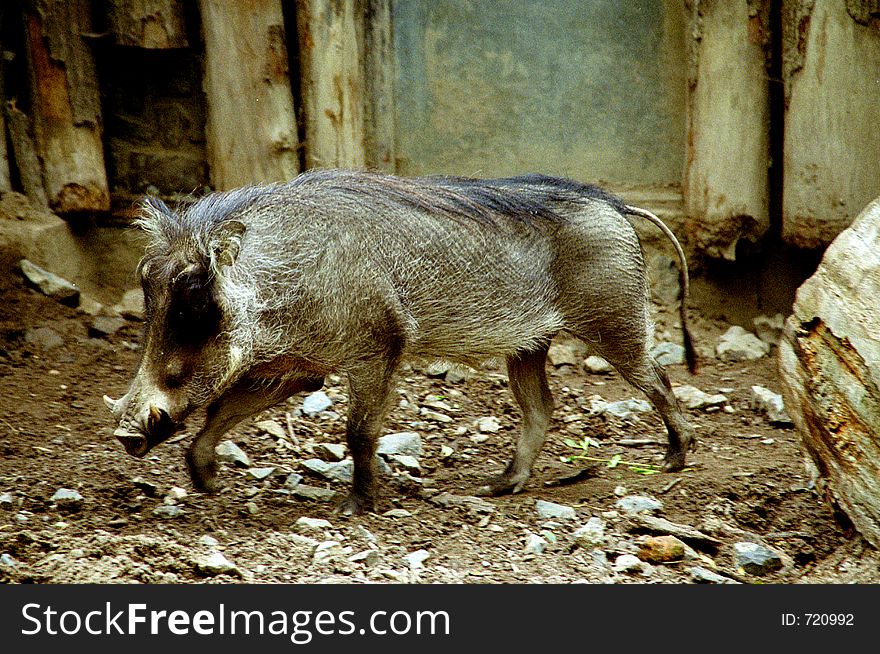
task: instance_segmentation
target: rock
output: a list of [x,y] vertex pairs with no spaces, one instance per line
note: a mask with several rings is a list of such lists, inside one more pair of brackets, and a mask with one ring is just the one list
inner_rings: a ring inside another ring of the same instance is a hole
[[453,507],[458,507],[463,508],[470,512],[478,514],[486,514],[494,512],[496,509],[495,505],[479,497],[473,496],[467,496],[455,495],[445,492],[432,497],[430,501],[441,506],[446,508]]
[[82,313],[94,317],[101,315],[108,315],[113,310],[103,307],[105,306],[93,298],[87,295],[81,293],[80,295],[78,309]]
[[423,407],[419,410],[419,415],[428,420],[445,424],[448,424],[454,422],[453,418],[445,414]]
[[322,532],[326,529],[332,529],[333,525],[327,519],[313,518],[305,516],[298,518],[294,525],[295,530],[301,533],[307,533]]
[[180,487],[171,487],[166,495],[166,500],[171,500],[170,504],[175,504],[187,498],[188,492],[184,489]]
[[786,409],[798,430],[824,495],[845,513],[859,532],[876,548],[880,548],[880,491],[876,471],[880,463],[880,353],[880,228],[880,201],[879,197],[868,205],[850,226],[839,235],[826,250],[815,274],[798,289],[792,315],[787,320],[779,348],[779,366]]
[[77,307],[79,303],[80,291],[74,284],[40,267],[26,259],[21,259],[19,263],[20,270],[29,284],[45,295],[67,306]]
[[249,468],[251,464],[249,458],[245,452],[230,440],[225,440],[216,447],[217,460],[221,462],[233,464],[239,467]]
[[0,509],[5,509],[10,510],[14,508],[15,501],[13,495],[10,493],[4,493],[0,495]]
[[320,543],[317,545],[313,554],[313,563],[320,563],[339,556],[350,553],[341,544],[340,542],[333,540],[329,540]]
[[419,549],[404,556],[404,559],[411,570],[417,570],[424,567],[424,562],[430,557],[430,553],[424,549]]
[[640,572],[644,573],[650,570],[650,566],[633,554],[621,554],[615,560],[612,569],[616,572]]
[[379,553],[375,550],[371,549],[367,549],[350,556],[348,560],[353,563],[363,563],[365,566],[372,567],[379,563]]
[[62,346],[64,342],[63,338],[55,331],[48,327],[41,327],[29,329],[25,332],[25,342],[31,345],[38,347],[44,352]]
[[539,555],[545,551],[548,543],[544,538],[536,534],[529,532],[526,537],[524,548],[524,552],[528,554]]
[[320,488],[300,483],[290,490],[291,494],[299,498],[324,502],[333,500],[336,495],[335,491],[328,489]]
[[81,509],[84,502],[83,496],[77,490],[63,488],[59,488],[53,495],[51,499],[59,509],[67,511],[77,511]]
[[785,409],[782,396],[773,392],[768,389],[758,385],[753,385],[751,388],[751,408],[766,415],[769,423],[782,426],[789,426],[793,424],[791,419]]
[[664,535],[662,536],[652,536],[648,537],[643,541],[637,554],[638,558],[649,563],[660,563],[681,560],[685,555],[685,544],[673,535]]
[[601,409],[601,413],[614,416],[623,419],[630,419],[635,418],[637,413],[648,413],[654,410],[651,404],[645,400],[634,398],[625,400],[608,403]]
[[390,434],[379,438],[377,450],[377,454],[384,455],[405,455],[412,456],[417,458],[423,456],[423,448],[420,435],[416,432],[401,432]]
[[325,460],[333,462],[342,461],[345,457],[345,445],[338,443],[317,443],[313,448],[315,455]]
[[695,566],[688,569],[689,573],[696,583],[702,583],[733,584],[740,584],[740,582],[718,574],[700,566]]
[[0,557],[0,566],[11,568],[15,568],[20,565],[18,561],[8,553],[3,553]]
[[303,480],[303,476],[298,473],[290,473],[286,478],[284,484],[285,488],[291,490],[298,486]]
[[105,338],[114,334],[124,327],[126,323],[123,319],[110,316],[102,316],[100,315],[95,317],[88,329],[89,336],[96,338]]
[[769,345],[774,346],[778,344],[781,338],[784,329],[785,317],[780,312],[771,317],[761,315],[754,318],[753,323],[757,337]]
[[254,426],[261,431],[277,439],[285,439],[288,437],[287,432],[284,427],[283,427],[274,420],[265,420],[254,423]]
[[575,519],[577,516],[575,509],[572,507],[538,499],[536,502],[535,507],[539,518],[544,519],[561,519],[566,520]]
[[716,354],[719,359],[734,362],[755,360],[767,355],[771,346],[740,326],[735,325],[730,327],[720,339],[716,347]]
[[613,367],[602,357],[591,355],[586,358],[584,362],[584,367],[587,372],[594,374],[607,374],[613,371]]
[[408,510],[400,508],[396,508],[384,512],[382,515],[385,517],[398,518],[403,518],[410,517],[412,514]]
[[125,319],[140,321],[144,319],[144,299],[142,290],[138,288],[127,290],[123,295],[118,304],[112,308]]
[[685,408],[692,409],[703,409],[722,406],[728,402],[728,398],[722,394],[709,394],[691,385],[673,386],[673,392],[677,399]]
[[419,460],[414,457],[406,455],[387,455],[388,461],[396,468],[401,468],[407,471],[418,475],[421,471]]
[[231,562],[219,551],[213,551],[207,555],[198,559],[196,563],[197,570],[205,575],[240,574],[240,572],[236,565]]
[[453,366],[445,373],[445,380],[452,384],[459,384],[468,380],[470,373],[468,369],[458,366]]
[[304,400],[302,406],[303,413],[308,416],[313,416],[329,408],[333,403],[332,401],[326,393],[322,391],[317,391],[308,395]]
[[492,416],[478,418],[474,423],[475,426],[480,433],[497,433],[501,428],[501,423],[496,417]]
[[548,359],[553,366],[557,368],[564,365],[576,366],[580,363],[574,347],[564,344],[553,344],[549,347],[548,354]]
[[132,479],[132,484],[143,492],[148,497],[155,497],[158,493],[158,489],[157,485],[149,481],[139,477]]
[[165,518],[173,518],[178,517],[184,513],[184,511],[180,506],[163,504],[155,508],[152,513],[158,517]]
[[685,348],[680,344],[668,342],[662,342],[653,347],[650,351],[651,355],[659,365],[663,366],[676,365],[683,365],[686,361],[686,355]]
[[199,544],[203,546],[211,548],[219,546],[219,541],[212,536],[208,535],[204,535],[199,538]]
[[424,368],[423,373],[428,377],[437,379],[442,378],[447,374],[450,369],[450,363],[443,361],[433,361]]
[[262,480],[266,479],[272,475],[276,471],[276,467],[258,467],[254,468],[248,468],[248,474],[254,478],[258,480]]
[[741,541],[734,544],[734,562],[737,569],[742,569],[749,574],[761,576],[769,574],[783,567],[783,560],[779,552],[759,544],[750,542]]
[[304,468],[328,480],[346,483],[351,482],[354,468],[352,459],[347,459],[340,462],[328,462],[321,459],[313,458],[302,461],[301,464]]
[[631,515],[629,519],[635,530],[645,530],[652,533],[670,534],[686,542],[699,546],[708,546],[714,548],[721,545],[721,541],[700,531],[693,527],[672,522],[663,518],[642,513]]
[[605,523],[600,517],[591,517],[586,524],[580,527],[573,532],[573,537],[576,544],[585,549],[591,549],[597,547],[601,547],[605,541]]
[[638,495],[628,495],[618,500],[615,504],[616,507],[627,514],[653,513],[662,510],[663,506],[662,502],[656,499],[650,497]]

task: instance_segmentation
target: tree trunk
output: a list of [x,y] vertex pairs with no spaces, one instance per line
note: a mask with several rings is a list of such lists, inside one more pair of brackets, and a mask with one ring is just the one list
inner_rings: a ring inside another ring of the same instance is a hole
[[167,49],[188,47],[182,0],[109,0],[108,17],[110,28],[115,36],[115,44],[125,46],[133,46],[148,49]]
[[8,121],[11,145],[20,181],[25,194],[35,206],[48,207],[48,201],[44,187],[42,175],[42,168],[36,152],[36,147],[32,136],[30,121],[27,115],[18,109],[12,101],[5,104],[5,114]]
[[244,3],[221,0],[199,0],[204,37],[206,66],[204,84],[208,110],[207,127],[208,156],[212,182],[216,189],[221,190],[248,184],[291,179],[299,172],[298,143],[295,108],[291,88],[283,18],[280,0],[254,0]]
[[391,17],[391,0],[367,0],[364,30],[364,82],[365,86],[364,129],[365,162],[368,167],[394,173],[396,169],[395,134],[394,60],[392,22]]
[[363,50],[363,8],[360,0],[302,0],[297,3],[297,18],[300,43],[301,87],[305,118],[305,150],[307,167],[361,167],[365,165],[364,102],[364,86],[361,54]]
[[44,168],[43,180],[50,207],[60,213],[110,210],[109,192],[104,162],[100,101],[93,54],[81,35],[91,31],[90,3],[86,0],[36,0],[35,8],[25,16],[27,50],[32,78],[32,106],[35,143]]

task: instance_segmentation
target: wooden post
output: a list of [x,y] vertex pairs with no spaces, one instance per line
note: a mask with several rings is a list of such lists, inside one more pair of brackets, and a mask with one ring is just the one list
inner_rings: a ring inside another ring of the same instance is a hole
[[364,83],[365,91],[364,120],[365,162],[368,167],[394,173],[396,169],[394,80],[395,76],[391,8],[392,0],[366,0],[364,23]]
[[357,0],[298,0],[297,5],[297,19],[300,43],[301,87],[305,118],[305,151],[307,167],[362,167],[366,164],[364,124],[364,90],[362,59],[363,43],[362,4]]
[[756,240],[769,229],[768,134],[769,100],[764,51],[768,21],[766,9],[750,15],[751,3],[716,0],[692,1],[687,139],[687,154],[683,193],[688,223],[688,241],[712,257],[734,260],[738,241],[742,239]]
[[90,3],[86,0],[34,0],[35,11],[29,11],[25,17],[26,41],[31,74],[34,136],[38,154],[42,160],[44,169],[43,180],[50,207],[60,213],[110,210],[109,193],[103,155],[101,109],[94,60],[91,50],[81,35],[91,31]]
[[207,100],[207,144],[212,183],[218,191],[248,184],[290,179],[299,172],[297,125],[293,95],[291,89],[283,18],[280,0],[252,0],[246,3],[221,0],[199,0],[205,44],[205,70],[204,87]]
[[182,0],[109,0],[108,13],[108,21],[117,45],[138,47],[148,49],[167,49],[188,47]]

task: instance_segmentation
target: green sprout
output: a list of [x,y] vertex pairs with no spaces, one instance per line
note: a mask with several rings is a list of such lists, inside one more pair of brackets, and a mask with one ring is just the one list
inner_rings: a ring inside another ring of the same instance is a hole
[[588,454],[591,448],[598,448],[600,443],[589,437],[585,436],[582,440],[578,441],[568,438],[564,440],[565,444],[580,451],[578,453],[571,455],[560,457],[563,462],[570,463],[577,461],[589,461],[603,463],[609,468],[613,469],[621,465],[625,466],[634,472],[645,475],[652,475],[662,472],[662,467],[656,465],[625,461],[620,454],[616,454],[609,459],[605,458],[595,457]]

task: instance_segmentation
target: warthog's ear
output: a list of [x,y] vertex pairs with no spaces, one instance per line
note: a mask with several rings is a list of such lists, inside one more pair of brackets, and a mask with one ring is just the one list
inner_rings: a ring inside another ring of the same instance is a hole
[[212,261],[212,266],[216,270],[234,264],[240,252],[242,238],[246,230],[246,226],[242,222],[235,220],[228,220],[218,225],[213,231],[209,243]]

